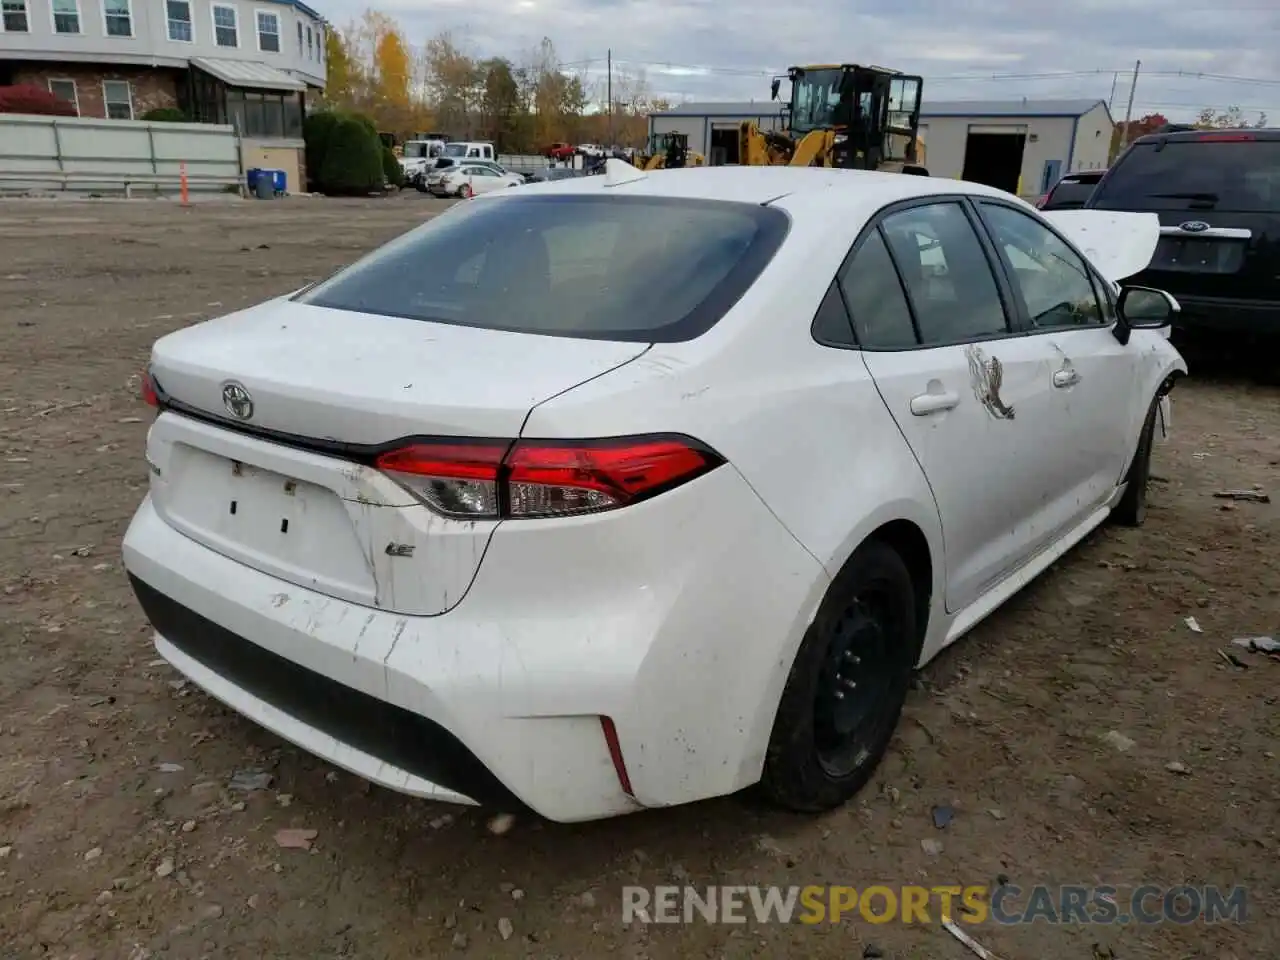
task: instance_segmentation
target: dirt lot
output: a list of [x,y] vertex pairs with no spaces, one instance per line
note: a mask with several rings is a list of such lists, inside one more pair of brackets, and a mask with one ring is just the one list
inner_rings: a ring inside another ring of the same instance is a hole
[[[1231,647],[1233,636],[1280,633],[1280,521],[1277,506],[1214,499],[1222,488],[1280,489],[1280,393],[1215,376],[1191,378],[1175,392],[1175,440],[1158,454],[1150,520],[1142,531],[1103,530],[925,671],[887,762],[859,802],[817,821],[783,816],[742,797],[570,828],[519,820],[505,836],[490,835],[480,814],[413,801],[369,786],[290,747],[186,686],[157,659],[119,561],[119,539],[146,486],[142,452],[149,411],[137,400],[137,374],[157,336],[300,285],[443,208],[416,195],[380,201],[213,202],[185,210],[169,202],[13,202],[0,204],[0,658],[0,957],[156,958],[693,957],[883,957],[965,960],[971,952],[933,925],[621,925],[623,884],[706,883],[1015,883],[1248,885],[1248,924],[974,927],[975,937],[1006,960],[1118,960],[1280,957],[1280,759],[1280,663]],[[318,831],[312,851],[279,848],[274,835],[283,826]],[[248,770],[271,774],[268,789],[240,792],[231,778]],[[955,809],[945,830],[933,825],[935,804]],[[1113,730],[1134,741],[1126,751],[1100,738]],[[1236,650],[1247,668],[1228,663],[1218,650]]]

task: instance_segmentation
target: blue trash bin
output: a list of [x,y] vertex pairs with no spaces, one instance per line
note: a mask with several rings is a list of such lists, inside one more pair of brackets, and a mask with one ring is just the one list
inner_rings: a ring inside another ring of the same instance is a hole
[[250,168],[246,173],[246,186],[249,193],[252,194],[255,192],[258,179],[262,175],[263,171],[259,168]]
[[[272,179],[274,190],[277,195],[282,195],[286,193],[287,187],[287,176],[286,171],[279,169],[269,170]],[[266,173],[269,171],[262,171]]]

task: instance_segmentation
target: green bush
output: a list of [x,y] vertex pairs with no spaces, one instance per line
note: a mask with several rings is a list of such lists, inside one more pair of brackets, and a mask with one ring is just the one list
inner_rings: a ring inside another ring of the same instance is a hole
[[384,177],[388,183],[397,188],[401,188],[404,184],[403,169],[398,159],[390,148],[382,146],[382,164]]
[[[381,189],[384,178],[399,186],[402,181],[400,166],[395,164],[396,177],[391,176],[392,171],[381,154],[383,146],[373,121],[363,114],[336,110],[325,110],[309,114],[304,122],[303,134],[310,190],[323,193],[349,193],[353,191],[363,194],[365,190],[351,185],[349,176],[343,175],[338,183],[328,181],[328,171],[332,170],[329,160],[340,127],[346,126],[348,130],[343,136],[349,140],[354,137],[353,129],[365,132],[370,145],[360,150],[366,165],[371,152],[379,171],[374,186],[368,189]],[[357,172],[356,180],[365,175]]]
[[308,115],[304,122],[303,132],[305,147],[306,163],[311,190],[322,191],[321,172],[324,167],[333,132],[343,115],[339,112],[326,110]]
[[331,195],[364,195],[382,190],[384,181],[383,161],[380,142],[357,117],[345,116],[339,119],[332,129],[319,170],[319,187],[321,192]]
[[190,122],[190,118],[181,110],[175,107],[160,107],[148,111],[140,118],[144,121],[155,122]]

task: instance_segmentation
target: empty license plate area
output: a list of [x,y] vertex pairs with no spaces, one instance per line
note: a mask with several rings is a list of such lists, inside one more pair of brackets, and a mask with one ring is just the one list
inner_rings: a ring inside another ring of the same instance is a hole
[[1246,241],[1237,239],[1166,237],[1160,239],[1152,264],[1152,268],[1168,271],[1217,274],[1232,274],[1237,272],[1243,264]]
[[367,604],[375,601],[376,587],[367,553],[362,548],[346,504],[332,490],[245,462],[231,459],[180,442],[171,447],[166,478],[158,505],[169,524],[216,551],[269,574],[324,593]]

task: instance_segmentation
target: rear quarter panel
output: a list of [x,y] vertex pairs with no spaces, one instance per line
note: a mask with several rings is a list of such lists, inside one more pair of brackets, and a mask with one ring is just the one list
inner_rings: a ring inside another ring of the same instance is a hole
[[[778,602],[794,603],[797,596],[806,598],[793,612],[790,629],[773,636],[743,636],[740,631],[705,632],[695,642],[734,652],[743,665],[733,680],[733,714],[747,717],[723,732],[721,763],[741,766],[740,786],[757,779],[783,685],[801,640],[825,593],[827,583],[863,539],[889,520],[909,519],[923,531],[933,558],[933,597],[942,598],[943,551],[938,517],[927,482],[888,412],[858,352],[821,347],[811,338],[810,325],[820,300],[848,246],[819,233],[811,243],[789,240],[760,281],[717,326],[696,341],[655,345],[639,359],[539,405],[530,414],[523,437],[584,437],[667,432],[685,433],[713,446],[746,481],[773,516],[816,561],[805,584],[779,583]],[[688,722],[711,723],[703,708],[664,700],[664,709],[675,717],[688,708]],[[764,555],[734,558],[740,565],[776,565],[777,577],[791,579],[795,571]],[[943,619],[936,603],[934,621]]]

